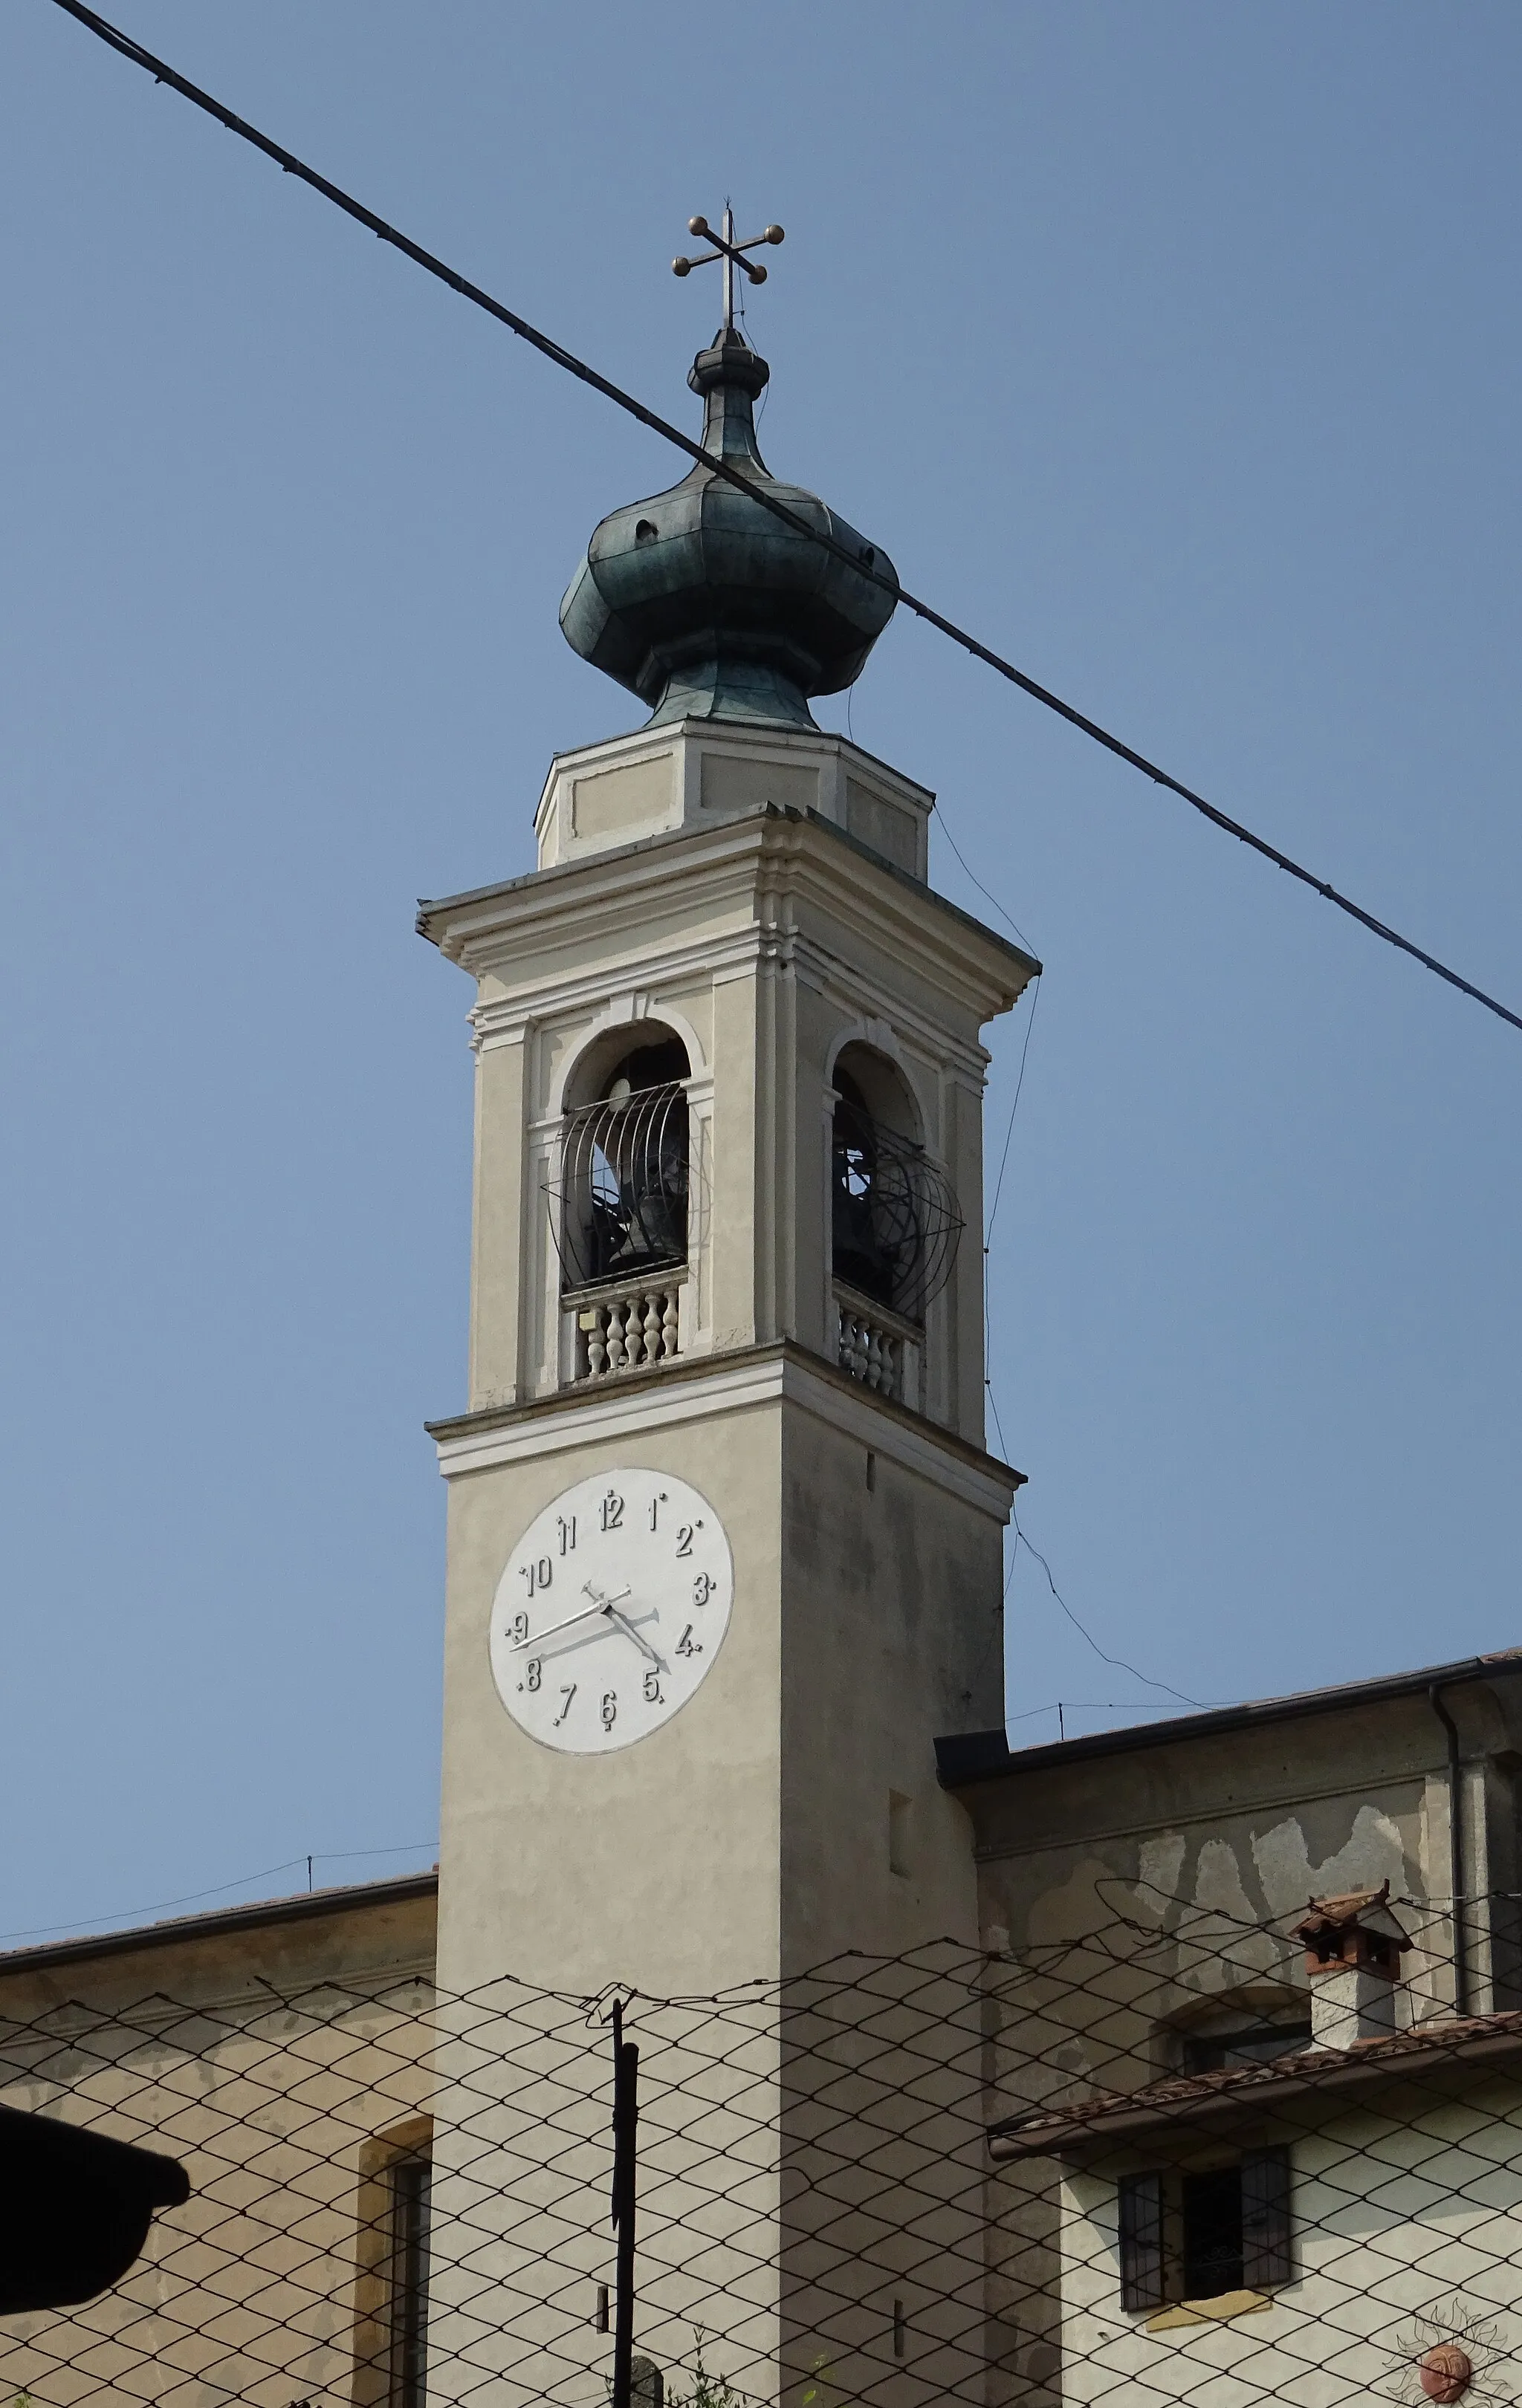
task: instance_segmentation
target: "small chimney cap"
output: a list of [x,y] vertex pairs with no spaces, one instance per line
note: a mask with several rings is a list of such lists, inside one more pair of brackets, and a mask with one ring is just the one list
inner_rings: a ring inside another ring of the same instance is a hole
[[1408,1950],[1413,1944],[1388,1905],[1390,1885],[1387,1878],[1380,1887],[1309,1900],[1307,1912],[1295,1927],[1294,1937],[1309,1945],[1322,1937],[1357,1928],[1380,1932],[1391,1941],[1398,1950]]

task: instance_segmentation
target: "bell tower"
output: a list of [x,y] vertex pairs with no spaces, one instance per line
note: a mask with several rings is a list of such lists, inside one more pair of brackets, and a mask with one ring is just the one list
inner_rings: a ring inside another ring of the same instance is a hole
[[[929,792],[812,721],[808,698],[852,683],[893,608],[891,564],[813,496],[769,477],[752,419],[768,367],[729,323],[693,365],[708,453],[740,470],[752,493],[699,464],[670,491],[615,511],[597,527],[560,612],[567,640],[650,709],[639,731],[556,756],[538,805],[538,867],[525,877],[422,907],[420,931],[473,979],[477,1094],[467,1407],[431,1427],[450,1494],[439,1982],[464,1991],[509,1971],[567,1990],[625,1978],[665,1996],[796,1971],[850,1946],[884,1952],[977,1928],[970,1829],[934,1779],[934,1738],[999,1718],[1001,1539],[1018,1476],[984,1452],[981,1252],[983,1027],[1011,1007],[1039,966],[927,886]],[[764,509],[767,491],[878,575],[858,574]]]

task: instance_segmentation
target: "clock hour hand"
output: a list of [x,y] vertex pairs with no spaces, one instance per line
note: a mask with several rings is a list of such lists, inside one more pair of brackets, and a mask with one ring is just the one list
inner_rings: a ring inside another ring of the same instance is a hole
[[619,1626],[634,1642],[640,1651],[658,1670],[664,1671],[668,1669],[660,1656],[645,1640],[632,1622],[619,1612],[610,1603],[605,1609],[611,1620]]
[[[594,1592],[588,1584],[587,1594],[593,1598],[593,1603],[576,1610],[558,1623],[549,1627],[524,1641],[515,1642],[510,1652],[516,1653],[526,1652],[542,1644],[544,1641],[576,1623],[595,1613],[608,1613],[610,1610],[607,1600],[597,1592]],[[626,1596],[630,1593],[626,1588],[620,1596]]]

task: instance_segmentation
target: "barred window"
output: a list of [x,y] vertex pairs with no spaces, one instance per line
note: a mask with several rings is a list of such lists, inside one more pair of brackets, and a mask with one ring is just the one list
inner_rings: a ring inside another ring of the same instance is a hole
[[1152,2171],[1123,2177],[1118,2186],[1118,2226],[1122,2305],[1129,2313],[1161,2308],[1169,2300],[1202,2300],[1238,2290],[1264,2290],[1293,2280],[1290,2166],[1287,2150],[1276,2149],[1245,2154],[1236,2164],[1181,2175]]

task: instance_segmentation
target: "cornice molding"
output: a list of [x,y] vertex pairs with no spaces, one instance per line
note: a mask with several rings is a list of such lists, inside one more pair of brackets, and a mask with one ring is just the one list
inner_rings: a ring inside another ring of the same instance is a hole
[[[884,953],[984,1020],[1010,1007],[1040,967],[1033,958],[816,815],[768,805],[708,829],[680,829],[419,909],[419,931],[477,977],[513,977],[528,926],[550,944],[559,933],[625,941],[643,924],[645,901],[658,895],[668,905],[680,885],[688,910],[712,911],[740,902],[773,925],[784,898],[797,898],[866,932]],[[617,953],[617,976],[627,980],[654,957],[648,936],[640,948]],[[788,931],[774,929],[774,941],[786,941]]]
[[631,969],[626,963],[604,962],[577,978],[547,978],[521,987],[510,996],[483,996],[467,1015],[478,1052],[523,1042],[529,1032],[543,1023],[564,1021],[606,1005],[610,992],[649,991],[657,1006],[665,994],[696,977],[711,979],[715,985],[753,977],[768,961],[782,966],[862,1020],[881,1020],[949,1070],[961,1074],[970,1092],[981,1095],[990,1056],[984,1046],[961,1039],[941,1022],[915,1007],[887,982],[839,958],[807,938],[756,923],[738,931],[729,930],[662,949],[646,943]]
[[1004,1526],[1024,1476],[993,1456],[864,1388],[843,1372],[785,1340],[770,1346],[690,1358],[577,1386],[523,1405],[496,1408],[425,1425],[437,1445],[440,1474],[447,1481],[602,1441],[624,1443],[639,1434],[768,1406],[791,1405],[859,1440],[862,1444],[952,1493]]

